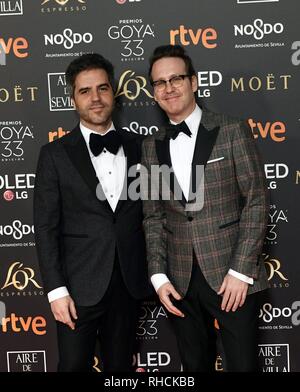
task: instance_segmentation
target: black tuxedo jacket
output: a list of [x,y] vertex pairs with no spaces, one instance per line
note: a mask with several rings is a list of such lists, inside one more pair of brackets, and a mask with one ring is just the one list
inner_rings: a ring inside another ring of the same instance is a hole
[[[144,236],[142,224],[142,201],[120,200],[114,213],[106,199],[100,201],[96,195],[96,187],[101,188],[91,161],[86,144],[78,125],[72,132],[62,138],[42,147],[39,158],[36,175],[34,199],[34,220],[37,251],[42,278],[46,292],[65,285],[77,305],[88,306],[96,304],[103,296],[109,284],[117,251],[123,279],[132,296],[139,299],[149,295],[150,289],[147,277]],[[127,161],[127,169],[140,162],[140,149],[137,142],[121,131],[117,130],[123,139],[123,147]],[[127,177],[128,187],[135,177]]]

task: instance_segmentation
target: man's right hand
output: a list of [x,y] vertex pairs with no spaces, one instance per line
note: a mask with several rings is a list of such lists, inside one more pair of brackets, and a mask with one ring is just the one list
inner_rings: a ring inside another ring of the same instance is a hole
[[166,308],[169,312],[175,315],[180,317],[184,317],[184,314],[177,308],[173,305],[169,297],[170,297],[171,294],[176,300],[180,300],[181,298],[180,294],[176,291],[173,285],[169,282],[162,284],[157,291],[157,293],[161,302]]
[[70,296],[69,295],[64,297],[57,299],[50,303],[51,309],[53,314],[56,321],[59,321],[67,325],[73,330],[75,329],[75,324],[72,320],[72,318],[76,320],[77,319],[77,315],[75,306],[74,302]]

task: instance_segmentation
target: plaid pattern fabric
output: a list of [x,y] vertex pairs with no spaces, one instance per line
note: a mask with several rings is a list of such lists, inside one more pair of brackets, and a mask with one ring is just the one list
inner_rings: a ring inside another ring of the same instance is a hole
[[[150,276],[156,273],[165,273],[182,297],[186,294],[191,276],[194,251],[203,274],[213,290],[218,291],[226,274],[230,268],[254,279],[254,286],[249,285],[248,294],[268,288],[267,276],[261,253],[268,216],[268,197],[263,168],[250,128],[246,123],[221,114],[203,111],[201,122],[207,132],[212,132],[218,127],[218,135],[209,153],[204,175],[204,205],[200,211],[186,211],[184,205],[174,198],[172,192],[169,200],[143,200],[144,216],[144,228],[146,237],[148,268]],[[163,127],[158,133],[144,140],[142,148],[142,164],[150,171],[151,166],[160,164],[157,154],[158,143],[168,143],[164,140],[166,131]]]

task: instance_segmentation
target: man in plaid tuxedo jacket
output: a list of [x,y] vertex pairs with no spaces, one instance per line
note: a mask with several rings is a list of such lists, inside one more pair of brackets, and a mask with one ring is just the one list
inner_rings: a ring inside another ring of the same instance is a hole
[[[144,228],[146,236],[148,268],[151,281],[161,301],[170,313],[176,335],[184,371],[213,371],[216,355],[216,339],[213,320],[218,320],[225,355],[226,371],[257,371],[257,343],[259,298],[262,290],[268,287],[266,272],[260,255],[267,222],[268,200],[262,165],[250,129],[245,122],[201,109],[196,103],[197,78],[190,58],[180,45],[167,45],[156,48],[150,61],[149,77],[154,90],[154,97],[171,122],[156,134],[144,140],[142,163],[150,171],[154,166],[171,167],[172,171],[169,177],[170,197],[149,198],[144,200]],[[191,199],[191,190],[200,184],[196,167],[204,167],[204,184],[202,188],[203,205],[196,209]],[[182,197],[177,198],[178,188],[182,191]]]

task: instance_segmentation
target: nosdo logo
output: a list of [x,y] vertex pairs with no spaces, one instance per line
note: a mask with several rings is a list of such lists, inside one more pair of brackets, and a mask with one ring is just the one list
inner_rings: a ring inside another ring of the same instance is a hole
[[93,40],[93,36],[91,33],[87,32],[83,34],[75,32],[75,33],[69,28],[65,28],[67,29],[64,29],[62,34],[52,34],[48,35],[44,34],[44,40],[45,46],[50,45],[62,45],[67,49],[72,49],[76,44],[85,43],[91,43]]
[[34,226],[32,225],[23,224],[20,220],[14,220],[11,225],[0,225],[0,236],[3,236],[12,237],[16,240],[21,240],[24,236],[35,233],[34,232]]
[[179,25],[179,29],[170,30],[170,45],[174,45],[178,43],[186,46],[191,44],[196,45],[200,44],[208,49],[213,49],[217,47],[217,43],[215,42],[217,39],[217,32],[214,28],[210,27],[204,29],[200,28],[195,31],[191,28],[187,28],[183,25]]
[[25,58],[29,55],[27,50],[29,46],[27,41],[26,38],[22,37],[17,37],[15,38],[11,37],[7,39],[0,37],[0,56],[8,55],[12,53],[16,57],[22,59],[20,58]]
[[159,130],[157,126],[152,126],[148,127],[144,126],[140,126],[138,122],[131,122],[129,125],[129,127],[121,127],[128,132],[131,132],[136,134],[145,135],[143,136],[150,135],[151,135]]
[[234,35],[236,36],[240,35],[241,36],[247,35],[248,36],[253,36],[256,40],[260,40],[264,38],[265,35],[268,35],[272,33],[279,34],[283,32],[284,28],[283,24],[281,23],[269,24],[271,23],[266,23],[261,19],[255,19],[253,23],[254,24],[240,25],[234,25]]
[[300,301],[294,301],[291,306],[292,307],[283,307],[285,308],[274,307],[269,303],[265,303],[260,310],[260,313],[259,318],[262,318],[264,322],[268,323],[272,322],[274,318],[284,317],[285,318],[291,318],[291,321],[294,326],[296,326],[300,325]]

